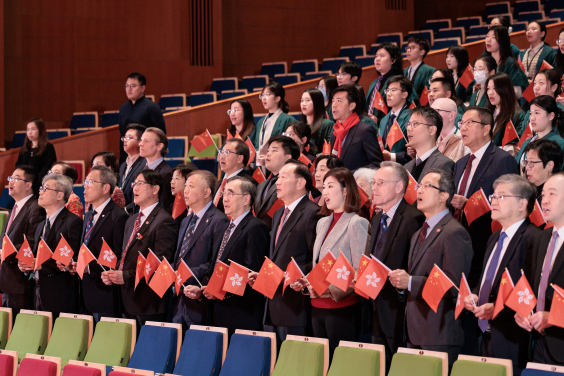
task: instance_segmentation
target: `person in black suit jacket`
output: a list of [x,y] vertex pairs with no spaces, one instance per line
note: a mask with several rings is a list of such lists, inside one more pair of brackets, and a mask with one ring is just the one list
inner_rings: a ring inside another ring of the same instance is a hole
[[193,164],[189,163],[190,164],[180,164],[174,167],[173,172],[171,183],[171,192],[173,197],[175,198],[173,204],[167,209],[168,213],[172,215],[176,222],[180,228],[182,222],[186,217],[188,213],[188,208],[185,208],[182,213],[175,217],[174,208],[176,202],[177,196],[180,193],[182,196],[182,201],[185,201],[184,196],[186,181],[188,175],[194,171],[198,170],[197,166]]
[[[35,169],[28,165],[20,165],[8,179],[9,194],[16,202],[8,218],[8,223],[2,232],[0,238],[3,242],[4,236],[9,237],[17,252],[21,247],[26,237],[30,247],[30,249],[34,249],[35,232],[39,223],[45,219],[45,210],[37,204],[37,200],[33,195],[33,184],[36,176]],[[21,309],[31,309],[31,282],[27,273],[22,273],[18,266],[18,261],[15,253],[7,256],[0,269],[0,291],[2,291],[2,306],[12,308],[13,320]]]
[[[213,257],[208,264],[208,268],[203,279],[202,284],[206,285],[210,279],[218,259],[227,264],[233,261],[251,270],[259,270],[268,251],[269,231],[265,223],[252,215],[251,209],[256,193],[256,187],[246,179],[235,175],[226,184],[224,198],[225,214],[231,217],[231,221],[219,234],[219,238],[214,243]],[[257,330],[262,330],[262,320],[264,309],[264,296],[247,285],[243,296],[234,295],[227,293],[223,300],[218,300],[212,295],[206,291],[206,286],[201,290],[197,291],[193,297],[198,299],[202,291],[206,298],[213,301],[214,312],[212,321],[213,325],[228,328],[229,335],[233,334],[236,329]]]
[[[85,244],[95,257],[99,258],[104,240],[114,253],[117,260],[121,257],[125,224],[128,218],[128,214],[110,199],[117,181],[114,173],[108,168],[104,166],[94,166],[90,171],[84,182],[85,190],[84,196],[87,205],[92,205],[92,209],[86,213],[82,230],[81,243]],[[120,317],[119,287],[115,286],[109,286],[103,283],[101,275],[104,270],[97,262],[92,261],[84,272],[82,282],[82,293],[84,305],[88,311],[92,313],[94,319],[97,323],[102,317]],[[111,255],[103,255],[105,259]]]
[[[53,252],[58,252],[57,247],[63,235],[74,254],[75,260],[80,247],[80,242],[83,220],[66,209],[65,204],[72,191],[72,184],[70,179],[62,175],[50,174],[44,177],[38,202],[46,211],[47,218],[37,226],[34,239],[34,256],[36,256],[41,237]],[[53,317],[58,317],[59,313],[79,313],[79,300],[78,275],[69,272],[69,267],[64,267],[53,259],[49,259],[42,264],[36,274],[35,309],[53,312]],[[25,268],[26,271],[32,271],[34,268]]]
[[170,299],[170,288],[161,298],[149,287],[145,277],[141,280],[135,289],[136,270],[138,255],[142,254],[146,259],[150,248],[161,262],[165,257],[169,262],[173,262],[176,242],[178,235],[178,228],[173,218],[159,205],[159,196],[164,183],[162,176],[155,171],[147,169],[139,173],[135,180],[134,195],[134,203],[140,207],[139,214],[128,219],[125,225],[122,255],[117,269],[101,273],[103,282],[108,285],[112,284],[121,285],[121,294],[124,312],[123,317],[136,319],[140,327],[147,321],[164,321],[166,317],[166,306]]
[[277,200],[276,180],[277,181],[279,172],[288,159],[298,160],[300,153],[299,148],[295,141],[289,137],[280,135],[270,138],[267,144],[267,153],[265,157],[265,166],[271,172],[271,176],[266,180],[260,183],[257,188],[256,198],[254,198],[254,212],[257,217],[267,224],[268,228],[272,229],[272,218],[268,213]]
[[464,114],[461,123],[460,132],[464,145],[471,149],[471,154],[465,156],[456,162],[454,169],[454,179],[456,186],[456,193],[451,204],[455,208],[454,217],[460,221],[470,234],[474,255],[468,281],[470,288],[476,287],[482,268],[488,238],[492,234],[491,227],[491,212],[485,214],[468,225],[463,209],[468,199],[477,191],[482,189],[487,198],[493,193],[493,183],[499,177],[506,174],[519,174],[518,166],[514,158],[510,154],[499,148],[492,141],[493,115],[488,109],[476,106],[470,106]]
[[375,128],[368,124],[361,122],[358,115],[360,98],[358,91],[353,84],[343,85],[336,88],[333,93],[333,101],[332,105],[333,115],[336,121],[330,143],[332,150],[332,154],[338,156],[349,170],[353,171],[361,167],[373,168],[377,168],[383,160],[383,155],[378,143],[378,139]]
[[[381,261],[392,270],[400,269],[407,270],[410,241],[414,233],[420,229],[425,219],[424,214],[402,199],[409,184],[409,177],[404,167],[395,162],[387,161],[381,164],[372,181],[373,202],[383,209],[372,218],[371,234],[369,252]],[[391,360],[398,347],[405,347],[403,332],[405,313],[405,299],[400,300],[395,288],[387,283],[373,303],[372,342],[386,346],[386,363],[388,368]]]
[[509,283],[503,276],[505,269],[510,273],[512,281],[517,282],[521,276],[521,270],[526,269],[525,256],[532,253],[534,246],[534,239],[541,231],[529,221],[528,217],[533,210],[536,197],[536,189],[534,185],[518,175],[508,174],[497,179],[494,183],[494,193],[491,198],[492,214],[492,220],[496,220],[502,225],[502,229],[493,234],[488,241],[480,283],[473,291],[475,293],[464,300],[465,308],[469,311],[474,313],[479,320],[479,333],[482,337],[480,352],[480,356],[511,359],[513,363],[513,375],[520,375],[528,360],[528,335],[526,331],[520,329],[513,320],[514,312],[509,309],[503,309],[494,320],[493,315],[499,289],[502,284]]
[[140,157],[139,144],[146,127],[140,124],[136,124],[132,123],[127,126],[127,130],[124,137],[122,137],[123,147],[127,156],[126,161],[122,163],[119,169],[119,178],[118,185],[124,193],[126,207],[133,203],[133,189],[131,185],[137,175],[147,165],[145,158]]
[[[183,259],[198,280],[202,280],[212,257],[216,242],[221,242],[221,238],[229,221],[226,215],[215,207],[212,202],[216,181],[214,174],[204,170],[197,170],[188,176],[184,193],[186,204],[194,211],[181,223],[173,267],[177,270]],[[172,322],[181,323],[184,331],[188,329],[191,324],[204,325],[207,318],[208,301],[204,299],[195,300],[191,299],[192,293],[200,290],[194,277],[184,282],[187,287],[183,289],[178,296],[174,294],[172,306]]]

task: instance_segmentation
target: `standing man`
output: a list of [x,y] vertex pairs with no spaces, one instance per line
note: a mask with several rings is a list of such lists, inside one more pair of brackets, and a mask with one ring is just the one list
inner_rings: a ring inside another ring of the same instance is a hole
[[[185,200],[185,195],[184,197],[185,187],[188,175],[194,171],[198,170],[197,166],[191,163],[186,164],[179,164],[174,167],[173,172],[171,183],[171,193],[175,200],[176,203],[176,198],[178,194],[182,195],[184,202]],[[188,210],[189,206],[178,216],[179,217],[174,218],[179,228],[182,222],[188,214]],[[174,203],[167,209],[169,214],[173,215]]]
[[414,36],[408,39],[408,44],[406,48],[406,59],[410,62],[410,66],[404,69],[403,72],[404,76],[411,82],[416,93],[420,97],[425,87],[428,87],[428,83],[436,69],[425,64],[423,61],[430,50],[430,45],[428,40],[419,36]]
[[139,146],[141,138],[146,129],[143,125],[132,123],[127,126],[125,135],[122,139],[123,144],[123,148],[127,156],[126,160],[121,165],[119,171],[119,178],[118,185],[121,189],[124,195],[126,207],[133,202],[133,196],[131,184],[137,175],[147,165],[145,158],[141,157],[140,154]]
[[470,149],[464,145],[458,129],[455,125],[455,120],[457,116],[457,109],[456,104],[451,98],[441,98],[435,100],[431,106],[434,109],[440,114],[443,120],[443,126],[438,138],[436,145],[441,153],[456,162],[464,156],[470,153]]

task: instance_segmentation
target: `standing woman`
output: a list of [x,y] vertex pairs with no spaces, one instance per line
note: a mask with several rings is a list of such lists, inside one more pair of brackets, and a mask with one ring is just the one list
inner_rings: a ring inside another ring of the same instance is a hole
[[[56,161],[48,172],[48,174],[54,174],[63,175],[70,179],[71,183],[74,185],[78,178],[78,173],[75,167],[65,162],[61,161]],[[79,197],[72,191],[65,206],[70,212],[76,215],[83,220],[84,207]]]
[[470,106],[474,106],[487,107],[487,95],[485,95],[486,90],[485,83],[488,78],[496,73],[497,68],[497,64],[494,58],[490,56],[482,56],[475,60],[473,73],[475,84],[473,88],[473,92],[469,102]]
[[255,123],[251,104],[245,99],[237,99],[231,102],[230,108],[227,112],[230,117],[231,125],[229,131],[234,138],[236,133],[238,133],[244,141],[252,133],[255,127]]
[[[345,166],[341,159],[333,155],[320,155],[314,163],[316,167],[314,171],[314,182],[316,189],[322,192],[323,188],[323,181],[327,173],[333,169]],[[313,199],[313,201],[321,206],[323,206],[324,201],[320,200],[321,196]]]
[[539,21],[534,21],[529,23],[526,32],[527,41],[530,43],[530,48],[521,53],[520,57],[523,65],[525,68],[525,72],[528,79],[531,82],[538,71],[539,71],[543,61],[545,61],[553,67],[556,65],[556,51],[551,46],[547,45],[544,41],[547,33],[547,29],[544,23]]
[[469,65],[469,60],[468,53],[465,47],[458,45],[454,45],[447,50],[446,59],[446,63],[447,67],[452,73],[455,84],[455,90],[457,95],[464,104],[470,100],[475,82],[473,80],[466,89],[459,81],[461,76],[462,76]]
[[338,82],[335,76],[331,75],[329,76],[325,76],[321,78],[318,84],[317,89],[321,91],[323,95],[326,114],[326,118],[334,122],[334,118],[332,112],[332,98],[333,92],[338,86]]
[[[502,26],[506,29],[508,30],[508,34],[512,34],[512,28],[510,22],[508,18],[503,16],[500,16],[493,18],[490,23],[490,27],[495,26]],[[521,52],[519,48],[513,44],[511,43],[510,45],[513,56],[517,59],[519,58]]]
[[[564,76],[564,28],[560,30],[558,38],[556,41],[558,48],[556,55],[555,62],[555,69],[561,80]],[[556,98],[559,103],[563,103],[564,99],[560,98]]]
[[300,104],[302,113],[300,121],[308,125],[311,130],[311,135],[310,140],[317,150],[314,154],[321,151],[323,147],[324,141],[330,142],[330,138],[333,131],[334,122],[325,118],[326,114],[326,108],[324,102],[324,96],[323,92],[317,89],[307,89],[303,92]]
[[[106,166],[111,169],[119,180],[119,173],[118,160],[115,154],[112,152],[103,151],[95,154],[91,159],[91,167],[98,165]],[[125,198],[123,192],[120,187],[116,186],[111,196],[112,201],[118,206],[123,209],[125,208]],[[85,208],[87,212],[89,208]]]
[[36,174],[36,178],[33,184],[34,195],[38,197],[39,191],[39,187],[43,178],[47,173],[51,166],[56,160],[56,154],[55,149],[52,144],[48,142],[48,138],[44,121],[39,118],[33,118],[27,125],[27,132],[24,144],[20,149],[17,161],[15,167],[22,165],[31,165],[35,170]]

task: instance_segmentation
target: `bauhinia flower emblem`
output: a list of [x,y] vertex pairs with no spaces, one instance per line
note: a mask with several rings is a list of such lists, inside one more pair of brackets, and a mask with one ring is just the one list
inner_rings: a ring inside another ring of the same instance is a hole
[[342,268],[336,269],[336,270],[338,273],[337,278],[340,279],[347,280],[349,275],[350,275],[350,271],[348,270],[347,269],[345,265],[343,265]]
[[241,282],[243,278],[242,276],[240,277],[236,272],[235,275],[229,279],[232,281],[232,286],[238,285],[236,286],[241,286]]
[[535,298],[534,297],[526,287],[524,290],[525,291],[518,291],[517,294],[519,295],[518,302],[520,305],[523,301],[526,305],[530,305],[530,301]]
[[366,284],[367,286],[371,285],[373,287],[377,287],[377,284],[381,279],[376,276],[378,275],[374,272],[370,275],[371,274],[366,275],[367,280]]

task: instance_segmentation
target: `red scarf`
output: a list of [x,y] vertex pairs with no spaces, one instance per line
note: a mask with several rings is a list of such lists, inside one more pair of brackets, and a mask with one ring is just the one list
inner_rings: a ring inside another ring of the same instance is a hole
[[360,122],[360,120],[357,114],[353,112],[345,121],[343,125],[340,121],[335,122],[333,134],[334,134],[336,138],[334,145],[334,149],[338,152],[338,157],[341,158],[341,145],[346,136],[351,128]]

